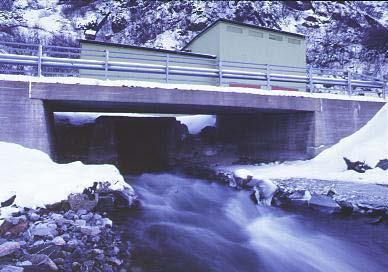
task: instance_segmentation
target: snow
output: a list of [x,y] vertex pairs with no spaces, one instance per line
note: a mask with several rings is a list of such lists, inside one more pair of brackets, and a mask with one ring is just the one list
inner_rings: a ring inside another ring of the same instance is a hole
[[176,119],[187,126],[190,134],[198,134],[204,127],[209,126],[215,126],[216,121],[216,117],[211,115],[190,115],[188,116],[182,116],[176,117]]
[[358,173],[352,170],[348,170],[342,157],[346,157],[352,161],[365,161],[369,166],[374,167],[382,159],[388,159],[388,104],[386,104],[367,124],[358,131],[351,135],[343,139],[338,143],[324,151],[312,160],[304,161],[285,162],[281,164],[275,163],[253,166],[239,165],[226,168],[233,171],[237,175],[243,177],[250,175],[258,179],[276,179],[299,178],[331,180],[361,182],[383,184],[388,184],[388,172],[378,168],[368,170],[364,173]]
[[[66,199],[69,194],[74,193],[81,193],[84,188],[92,186],[94,182],[109,182],[112,190],[120,190],[127,188],[132,191],[132,188],[126,183],[116,167],[112,165],[85,165],[80,162],[75,162],[67,164],[58,164],[52,161],[47,154],[37,150],[26,148],[16,144],[0,142],[0,177],[1,181],[0,200],[2,202],[10,198],[11,196],[16,195],[15,204],[21,207],[26,207],[30,208],[43,207],[48,204],[52,204],[60,201]],[[14,208],[6,207],[0,209],[0,218],[6,217],[9,213],[14,211]]]
[[205,91],[216,92],[241,93],[262,95],[269,96],[280,96],[303,97],[322,99],[347,100],[356,101],[362,101],[385,102],[388,100],[386,99],[375,96],[351,96],[342,94],[324,93],[311,93],[299,91],[273,90],[270,91],[262,89],[252,88],[234,87],[214,86],[209,85],[161,83],[145,81],[125,80],[104,80],[87,78],[69,77],[37,77],[21,75],[0,75],[0,80],[13,81],[23,81],[27,82],[71,84],[90,85],[100,86],[133,87],[175,89],[181,90],[183,91],[188,90]]

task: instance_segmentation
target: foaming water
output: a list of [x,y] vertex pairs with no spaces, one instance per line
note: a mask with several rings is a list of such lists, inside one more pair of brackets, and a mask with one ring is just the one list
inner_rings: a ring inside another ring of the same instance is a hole
[[[353,226],[361,223],[351,222],[320,221],[318,217],[301,216],[291,215],[274,208],[257,206],[251,201],[247,192],[239,191],[214,183],[165,174],[157,175],[145,174],[137,178],[127,177],[127,181],[136,188],[142,204],[140,209],[130,214],[122,215],[119,221],[122,227],[126,229],[127,237],[133,244],[133,263],[141,271],[349,271],[384,271],[388,263],[385,257],[388,251],[384,244],[374,243],[372,239],[388,241],[385,226],[377,228],[365,225],[361,229]],[[371,230],[380,234],[375,237],[370,237]],[[352,230],[356,235],[348,235]]]

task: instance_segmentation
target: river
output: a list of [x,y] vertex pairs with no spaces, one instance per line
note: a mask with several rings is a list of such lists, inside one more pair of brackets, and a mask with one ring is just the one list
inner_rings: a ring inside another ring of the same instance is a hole
[[277,208],[255,205],[246,191],[240,191],[215,183],[169,174],[144,174],[136,177],[127,176],[126,181],[131,184],[139,195],[141,204],[138,209],[120,214],[116,219],[119,226],[125,230],[126,238],[131,241],[133,253],[132,261],[136,271],[257,271],[286,272],[301,271],[387,271],[388,263],[388,229],[386,225],[372,225],[364,223],[365,219],[357,220],[312,214],[286,212]]

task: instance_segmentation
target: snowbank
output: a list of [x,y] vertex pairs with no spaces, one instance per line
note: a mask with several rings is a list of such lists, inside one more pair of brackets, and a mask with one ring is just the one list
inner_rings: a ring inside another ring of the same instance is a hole
[[254,177],[262,179],[306,178],[315,179],[351,181],[367,182],[371,183],[388,184],[388,172],[378,168],[366,171],[366,173],[358,173],[354,171],[347,170],[343,157],[347,157],[352,161],[365,161],[370,167],[375,167],[379,160],[384,159],[388,159],[388,104],[386,104],[367,124],[358,131],[350,136],[343,139],[338,143],[330,148],[324,151],[312,160],[306,161],[287,162],[280,164],[275,163],[258,166],[235,166],[227,168],[236,172],[238,175],[251,173]]
[[[94,182],[103,182],[107,181],[111,183],[110,188],[114,190],[121,190],[125,188],[132,189],[124,180],[117,168],[112,165],[85,165],[80,162],[76,162],[67,164],[58,164],[52,161],[47,154],[37,150],[25,148],[19,145],[10,143],[0,142],[0,202],[4,201],[8,199],[13,195],[17,195],[14,203],[20,206],[33,208],[42,207],[46,204],[51,204],[66,199],[69,194],[82,192],[84,188],[92,186]],[[11,210],[8,208],[0,208],[2,218]]]

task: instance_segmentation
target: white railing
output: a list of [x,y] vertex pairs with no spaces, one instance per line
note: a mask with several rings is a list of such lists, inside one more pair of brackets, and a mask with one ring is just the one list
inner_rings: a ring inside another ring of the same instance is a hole
[[[375,92],[381,97],[385,97],[387,93],[387,83],[382,79],[338,69],[324,69],[309,67],[298,67],[241,62],[225,61],[220,61],[211,56],[201,57],[183,53],[177,54],[162,53],[158,54],[143,54],[101,50],[96,50],[73,47],[49,46],[30,44],[0,42],[0,73],[11,74],[28,74],[36,76],[88,76],[99,77],[107,79],[115,76],[115,72],[124,78],[133,79],[140,74],[147,74],[147,80],[152,80],[149,75],[159,76],[158,79],[166,82],[179,81],[191,82],[195,80],[211,84],[223,85],[229,81],[260,82],[269,89],[273,86],[274,82],[305,84],[310,92],[316,91],[320,85],[330,91],[334,87],[340,87],[349,94],[361,94],[356,89],[361,89],[365,92]],[[209,78],[214,80],[208,82]]]

